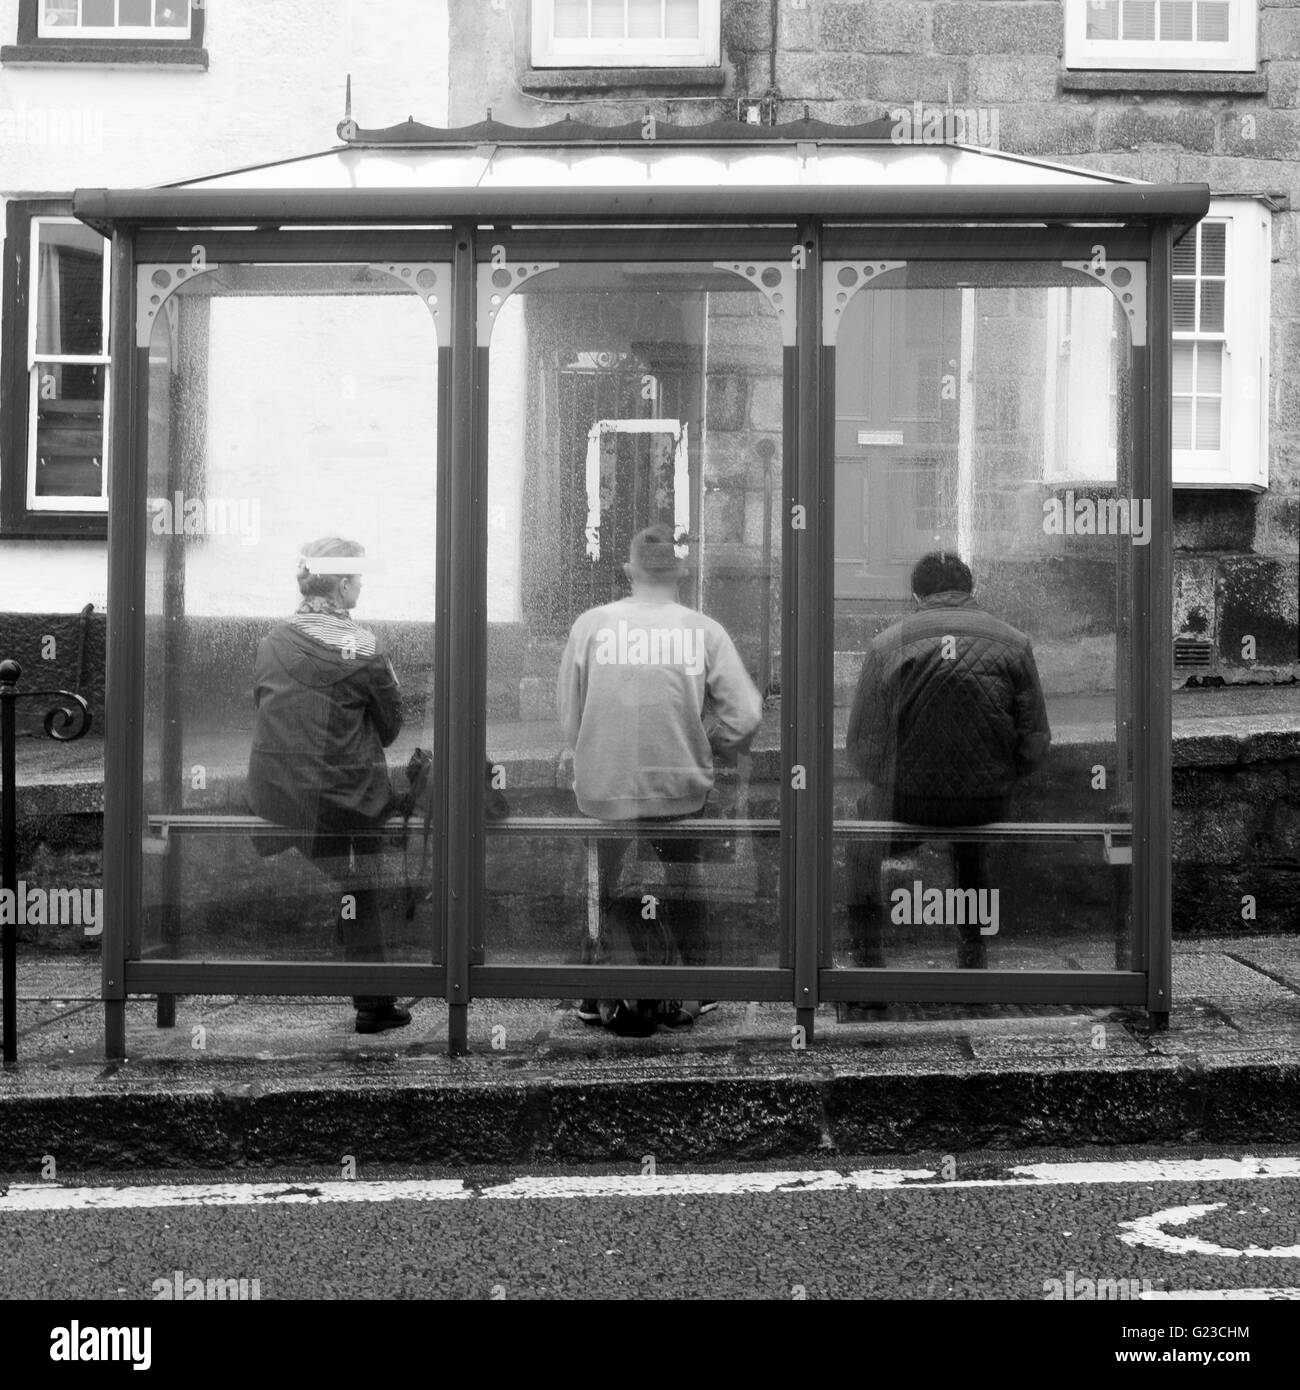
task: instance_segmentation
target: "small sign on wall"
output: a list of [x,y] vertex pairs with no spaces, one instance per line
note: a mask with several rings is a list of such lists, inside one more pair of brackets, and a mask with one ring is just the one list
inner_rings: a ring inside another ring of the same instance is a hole
[[881,431],[859,430],[857,434],[857,444],[871,446],[878,445],[902,445],[904,441],[903,433],[899,431]]

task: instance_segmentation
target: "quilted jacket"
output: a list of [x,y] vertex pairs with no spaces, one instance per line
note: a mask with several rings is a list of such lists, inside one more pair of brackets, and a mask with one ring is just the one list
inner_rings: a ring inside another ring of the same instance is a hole
[[875,637],[863,665],[849,723],[846,752],[871,786],[872,804],[892,807],[895,818],[921,824],[977,824],[1004,818],[1013,783],[1043,761],[1050,743],[1050,728],[1029,637],[979,607],[970,594],[952,589],[926,596],[917,610]]

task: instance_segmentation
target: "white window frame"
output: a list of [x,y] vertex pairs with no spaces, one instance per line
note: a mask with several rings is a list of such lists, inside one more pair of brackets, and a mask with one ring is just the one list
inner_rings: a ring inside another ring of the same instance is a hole
[[1257,62],[1258,0],[1230,0],[1229,32],[1231,37],[1227,42],[1146,40],[1088,40],[1087,35],[1087,14],[1092,0],[1065,0],[1065,28],[1064,61],[1068,69],[1102,69],[1205,72],[1226,71],[1255,71]]
[[[27,295],[28,336],[27,357],[29,384],[27,425],[26,508],[36,512],[107,512],[108,449],[110,434],[111,369],[109,351],[109,314],[111,299],[110,270],[110,242],[104,242],[101,314],[101,353],[90,355],[38,353],[36,349],[39,306],[38,292],[40,228],[45,225],[84,225],[74,216],[41,214],[31,218],[30,231]],[[100,365],[103,369],[103,444],[100,456],[100,493],[63,496],[39,496],[36,489],[40,369],[43,364],[74,365]]]
[[[1271,215],[1260,200],[1245,198],[1212,198],[1205,222],[1225,222],[1225,310],[1220,447],[1216,450],[1175,449],[1173,453],[1173,486],[1192,488],[1218,487],[1262,491],[1268,487],[1269,311],[1269,280],[1271,264]],[[1174,331],[1173,341],[1206,341],[1221,336]]]
[[[1264,491],[1268,485],[1269,318],[1269,278],[1271,259],[1271,218],[1267,205],[1253,198],[1214,198],[1204,221],[1225,224],[1225,325],[1221,333],[1171,331],[1173,342],[1223,342],[1219,447],[1215,449],[1172,449],[1172,479],[1174,488]],[[1047,322],[1043,445],[1044,481],[1054,486],[1068,483],[1114,485],[1117,478],[1116,449],[1109,443],[1109,426],[1114,423],[1115,401],[1110,395],[1110,362],[1117,344],[1115,328],[1105,327],[1097,315],[1071,315],[1067,334],[1067,295],[1078,292],[1061,287],[1050,290]],[[1078,425],[1095,417],[1099,401],[1110,399],[1105,433]]]
[[[1084,285],[1050,287],[1044,346],[1046,351],[1044,418],[1043,481],[1050,485],[1081,484],[1114,485],[1117,480],[1117,449],[1110,436],[1117,423],[1117,401],[1112,391],[1115,354],[1119,346],[1113,294],[1101,287]],[[1105,428],[1099,429],[1098,408],[1106,401]],[[1106,314],[1083,311],[1093,304],[1106,307]]]
[[694,39],[556,39],[554,32],[554,0],[532,0],[532,64],[534,68],[597,67],[658,67],[717,66],[720,61],[720,0],[697,0],[699,12],[699,37]]
[[[38,0],[37,36],[41,39],[144,39],[151,41],[188,41],[192,38],[193,8],[202,8],[204,0],[189,0],[187,7],[187,20],[184,26],[137,25],[89,26],[78,23],[47,23],[44,0]],[[115,13],[120,13],[120,0],[115,0]]]

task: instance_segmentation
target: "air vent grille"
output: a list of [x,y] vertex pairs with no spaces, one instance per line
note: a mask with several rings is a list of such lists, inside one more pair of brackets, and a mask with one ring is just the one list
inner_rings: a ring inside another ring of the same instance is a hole
[[1174,663],[1176,667],[1193,668],[1209,668],[1212,663],[1212,643],[1205,641],[1184,639],[1174,641]]

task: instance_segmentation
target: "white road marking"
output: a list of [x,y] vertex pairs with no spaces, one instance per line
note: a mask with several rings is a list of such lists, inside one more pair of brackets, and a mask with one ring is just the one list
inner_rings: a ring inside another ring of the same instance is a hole
[[226,1183],[208,1184],[171,1184],[130,1187],[60,1187],[54,1184],[14,1185],[0,1192],[0,1213],[72,1210],[305,1204],[309,1205],[354,1202],[381,1202],[401,1198],[408,1200],[464,1199],[472,1195],[458,1179],[391,1183],[351,1181],[251,1184]]
[[1211,1290],[1148,1291],[1137,1294],[1140,1300],[1197,1300],[1202,1301],[1281,1300],[1300,1300],[1300,1288],[1290,1287],[1258,1287]]
[[544,1176],[520,1178],[499,1186],[483,1189],[480,1196],[497,1199],[704,1195],[713,1196],[779,1192],[825,1192],[901,1186],[907,1178],[914,1182],[934,1176],[930,1170],[893,1170],[847,1174],[831,1170],[809,1171],[736,1173],[576,1176]]
[[[1071,1185],[1246,1181],[1300,1177],[1300,1158],[1166,1160],[1136,1162],[1036,1164],[1011,1167],[1006,1177],[943,1181],[934,1169],[803,1170],[747,1173],[566,1175],[525,1177],[477,1190],[460,1180],[314,1181],[267,1183],[167,1184],[152,1186],[62,1187],[54,1183],[16,1184],[0,1190],[0,1213],[189,1206],[263,1205],[485,1199],[493,1200],[656,1197],[690,1195],[727,1196],[743,1194],[897,1190],[934,1192],[971,1188],[1006,1188]],[[1165,1242],[1193,1240],[1160,1232]]]
[[1300,1258],[1300,1245],[1268,1247],[1249,1246],[1243,1249],[1222,1246],[1191,1235],[1185,1236],[1173,1235],[1163,1228],[1170,1226],[1183,1226],[1224,1208],[1226,1203],[1170,1207],[1146,1217],[1120,1222],[1120,1240],[1130,1245],[1151,1247],[1168,1253],[1209,1255],[1234,1258]]

